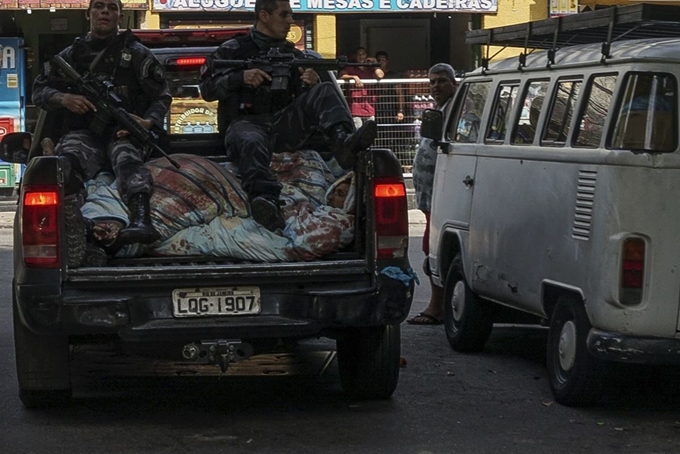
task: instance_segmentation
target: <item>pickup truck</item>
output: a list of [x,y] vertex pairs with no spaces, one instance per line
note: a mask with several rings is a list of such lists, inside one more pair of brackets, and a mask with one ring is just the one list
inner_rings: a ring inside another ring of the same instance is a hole
[[[26,163],[14,225],[14,274],[12,284],[13,323],[20,399],[28,409],[66,405],[72,398],[70,366],[72,352],[75,345],[97,342],[132,347],[148,356],[160,355],[178,360],[207,362],[225,370],[232,361],[245,360],[306,338],[327,337],[336,340],[339,373],[343,389],[351,398],[374,399],[390,398],[398,384],[400,353],[400,326],[410,310],[414,286],[408,259],[408,224],[406,194],[400,163],[389,149],[368,148],[355,164],[356,196],[354,239],[346,248],[315,261],[260,263],[213,257],[145,257],[108,260],[104,266],[69,267],[66,250],[67,216],[64,206],[64,173],[57,156],[43,155],[40,143],[48,136],[55,144],[59,139],[59,112],[41,112],[34,134],[16,133],[4,138],[0,152],[4,159]],[[137,32],[164,65],[174,98],[171,115],[177,117],[179,108],[202,103],[197,83],[200,63],[231,31],[180,31]],[[192,289],[198,294],[212,294],[241,288],[256,289],[262,307],[258,315],[200,315],[179,317],[173,305],[173,292]],[[224,160],[223,144],[215,131],[180,130],[167,119],[168,140],[164,145],[166,153],[198,155],[219,161]],[[17,152],[29,137],[32,141],[28,155]],[[322,80],[336,80],[333,72],[320,70]]]

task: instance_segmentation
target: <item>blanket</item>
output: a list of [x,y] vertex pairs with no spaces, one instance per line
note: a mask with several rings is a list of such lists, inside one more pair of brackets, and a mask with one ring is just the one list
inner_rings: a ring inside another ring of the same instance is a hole
[[[221,257],[258,262],[299,261],[316,259],[335,252],[352,242],[354,221],[353,206],[349,206],[346,198],[343,207],[332,207],[327,204],[329,195],[341,180],[354,186],[353,173],[343,175],[339,167],[329,166],[314,150],[275,154],[272,159],[271,172],[284,184],[281,196],[282,212],[287,225],[282,231],[274,233],[257,224],[251,216],[247,197],[240,184],[236,170],[231,164],[222,165],[194,155],[172,155],[181,166],[178,170],[162,158],[148,162],[145,166],[150,170],[154,181],[154,188],[151,200],[151,218],[162,239],[151,245],[128,245],[117,252],[116,257],[137,257],[143,255],[170,256],[184,256],[195,255]],[[84,216],[95,221],[97,237],[112,242],[120,229],[128,224],[128,212],[117,191],[113,174],[102,172],[86,185],[88,196],[82,210]]]

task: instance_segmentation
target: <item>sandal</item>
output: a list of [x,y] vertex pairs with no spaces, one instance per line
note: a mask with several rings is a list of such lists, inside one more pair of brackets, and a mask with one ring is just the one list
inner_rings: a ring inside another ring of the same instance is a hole
[[415,325],[439,325],[443,323],[443,320],[438,319],[432,315],[422,312],[412,318],[406,321],[407,323]]

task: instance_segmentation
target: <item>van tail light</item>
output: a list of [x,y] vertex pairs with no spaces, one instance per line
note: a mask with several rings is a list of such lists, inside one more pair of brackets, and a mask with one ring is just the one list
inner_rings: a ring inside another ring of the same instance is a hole
[[621,278],[621,303],[628,305],[640,304],[642,298],[642,291],[644,283],[645,259],[645,241],[641,238],[632,237],[625,240],[623,244]]
[[23,255],[26,266],[36,268],[58,268],[60,264],[59,255],[59,221],[58,217],[59,197],[58,186],[27,186],[22,188],[23,204],[21,222]]
[[374,193],[376,236],[376,259],[401,258],[407,256],[408,246],[408,215],[405,184],[402,179],[394,178],[375,179],[373,189]]

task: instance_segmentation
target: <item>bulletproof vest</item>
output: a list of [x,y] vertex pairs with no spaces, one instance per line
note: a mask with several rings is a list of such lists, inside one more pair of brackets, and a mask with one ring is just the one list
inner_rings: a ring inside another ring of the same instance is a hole
[[[122,106],[126,111],[139,115],[143,115],[149,105],[149,101],[144,94],[142,88],[138,83],[132,63],[132,54],[136,51],[130,47],[134,44],[126,32],[115,37],[105,45],[99,41],[95,46],[83,39],[77,39],[73,45],[71,55],[73,68],[81,75],[87,75],[102,81],[109,81],[113,83],[115,92],[122,101]],[[67,122],[71,128],[86,128],[90,126],[91,115],[76,115],[68,112]],[[97,62],[92,66],[96,58]],[[103,54],[98,57],[102,50]]]
[[[272,93],[269,84],[263,84],[256,88],[245,87],[228,99],[221,101],[218,107],[218,129],[223,136],[228,126],[235,118],[242,116],[257,115],[267,116],[280,110],[292,102],[296,95],[296,87],[301,87],[300,76],[298,70],[291,70],[291,77],[288,84],[288,89],[284,92]],[[230,59],[245,60],[253,57],[264,56],[267,52],[262,52],[248,33],[234,37],[239,43],[238,49]],[[294,53],[298,58],[302,53],[290,43],[286,43],[281,53]]]

